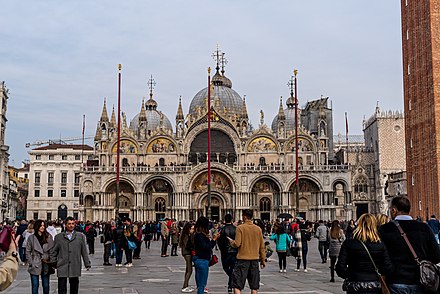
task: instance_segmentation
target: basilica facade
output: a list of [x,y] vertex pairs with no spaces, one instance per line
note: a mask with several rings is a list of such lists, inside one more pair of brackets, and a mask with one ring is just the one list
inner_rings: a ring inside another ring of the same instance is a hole
[[[171,122],[160,110],[159,101],[166,98],[154,97],[152,80],[150,86],[149,100],[140,101],[140,111],[129,121],[122,113],[120,148],[120,214],[138,220],[153,220],[168,217],[179,219],[194,219],[207,213],[207,153],[208,119],[211,121],[212,219],[220,220],[228,212],[238,217],[243,209],[253,209],[255,217],[265,220],[274,219],[281,213],[299,214],[310,220],[351,219],[351,173],[347,165],[336,164],[333,142],[332,110],[327,97],[311,101],[298,110],[298,147],[295,143],[295,99],[292,88],[290,96],[286,101],[280,100],[279,110],[269,125],[265,121],[265,114],[261,110],[259,126],[252,126],[249,120],[245,98],[233,89],[231,80],[225,75],[224,64],[220,58],[211,82],[211,116],[208,117],[208,87],[197,92],[191,102],[188,113],[184,113],[180,99],[177,108],[174,127]],[[94,140],[94,159],[88,161],[81,174],[81,192],[79,202],[79,218],[87,220],[105,220],[115,217],[116,189],[117,121],[114,108],[109,117],[105,100]],[[296,172],[299,177],[299,207],[296,207],[295,184]],[[295,168],[295,147],[299,153],[299,169]]]

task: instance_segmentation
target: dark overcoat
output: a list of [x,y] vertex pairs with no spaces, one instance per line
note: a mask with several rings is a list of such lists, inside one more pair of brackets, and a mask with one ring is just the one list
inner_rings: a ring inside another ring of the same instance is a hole
[[82,265],[81,260],[82,257],[85,267],[90,267],[91,265],[90,259],[89,259],[86,247],[85,236],[79,232],[74,231],[70,241],[65,231],[55,236],[53,251],[52,249],[51,254],[51,261],[57,262],[57,277],[81,277],[81,269]]

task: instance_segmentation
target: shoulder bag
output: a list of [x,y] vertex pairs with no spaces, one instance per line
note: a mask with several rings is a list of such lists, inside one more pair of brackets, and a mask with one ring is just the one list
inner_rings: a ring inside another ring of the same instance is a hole
[[411,252],[416,262],[419,267],[420,273],[420,283],[423,288],[428,291],[433,291],[434,293],[438,289],[440,280],[439,273],[440,275],[440,270],[439,266],[427,260],[420,260],[410,242],[407,236],[397,221],[392,222],[396,225],[401,235],[405,241]]
[[381,275],[370,253],[365,243],[359,240],[360,243],[362,244],[366,251],[373,265],[379,281],[380,283],[381,289],[381,293],[384,294],[390,294],[390,291],[387,285],[383,275]]
[[137,247],[136,243],[132,241],[130,241],[126,236],[126,238],[128,245],[128,249],[133,250],[135,250]]

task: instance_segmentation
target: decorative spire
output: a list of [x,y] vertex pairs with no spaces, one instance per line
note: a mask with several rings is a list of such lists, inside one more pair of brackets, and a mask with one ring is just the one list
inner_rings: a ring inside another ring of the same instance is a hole
[[100,121],[107,122],[109,121],[107,112],[106,103],[106,98],[104,98],[104,102],[101,116]]
[[243,118],[241,119],[248,119],[248,116],[246,104],[246,95],[244,95],[243,98],[242,113],[241,117]]
[[280,120],[284,120],[286,119],[283,107],[282,101],[282,97],[281,95],[280,100],[279,110],[278,117],[279,122]]
[[112,110],[111,121],[110,121],[113,126],[116,126],[117,123],[116,118],[114,105],[113,104]]
[[216,71],[219,72],[220,68],[220,63],[222,58],[222,54],[219,48],[219,44],[217,44],[216,50],[212,55],[213,58],[216,62]]
[[176,120],[183,120],[184,118],[183,110],[181,100],[181,95],[179,98],[179,102],[176,118]]
[[153,95],[153,90],[156,84],[155,80],[154,80],[152,75],[151,75],[149,80],[148,81],[148,86],[150,90],[150,99],[152,99]]
[[143,97],[142,102],[141,109],[139,117],[139,121],[147,121],[146,111],[145,109],[144,102],[144,98],[146,97]]
[[286,104],[287,105],[289,109],[294,107],[296,102],[296,100],[294,96],[294,86],[295,88],[294,80],[294,76],[291,76],[290,80],[288,81],[287,86],[289,87],[290,91],[290,97],[287,99]]
[[145,108],[149,110],[156,110],[157,108],[157,103],[153,98],[153,90],[156,84],[155,79],[154,81],[152,74],[150,78],[148,81],[148,86],[150,90],[150,97],[145,104]]

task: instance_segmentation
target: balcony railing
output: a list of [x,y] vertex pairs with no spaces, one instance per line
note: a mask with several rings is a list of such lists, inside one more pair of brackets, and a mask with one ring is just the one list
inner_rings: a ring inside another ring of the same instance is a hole
[[[121,172],[128,173],[137,173],[142,172],[146,173],[155,172],[169,173],[180,172],[189,172],[197,165],[176,165],[174,166],[155,166],[151,167],[147,166],[131,166],[121,167]],[[270,171],[274,172],[283,171],[295,172],[295,165],[278,165],[260,165],[255,166],[250,165],[244,166],[233,165],[235,166],[227,165],[235,171],[240,172],[253,172]],[[329,172],[346,171],[349,169],[349,165],[299,165],[299,172]],[[116,167],[112,166],[91,166],[89,167],[84,167],[82,171],[86,172],[116,173]]]

